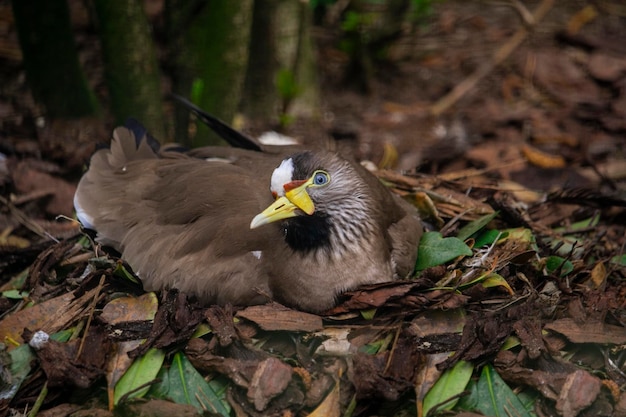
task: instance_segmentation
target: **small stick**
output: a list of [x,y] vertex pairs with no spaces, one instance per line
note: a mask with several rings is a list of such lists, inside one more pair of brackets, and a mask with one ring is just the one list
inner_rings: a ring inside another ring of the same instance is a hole
[[[529,29],[524,26],[519,28],[513,36],[494,53],[491,59],[479,67],[469,76],[457,85],[446,95],[437,101],[430,109],[432,116],[439,116],[447,110],[475,87],[477,83],[494,70],[498,66],[508,58],[513,51],[519,47],[529,34]],[[543,0],[541,4],[532,12],[534,27],[540,22],[554,5],[555,0]]]

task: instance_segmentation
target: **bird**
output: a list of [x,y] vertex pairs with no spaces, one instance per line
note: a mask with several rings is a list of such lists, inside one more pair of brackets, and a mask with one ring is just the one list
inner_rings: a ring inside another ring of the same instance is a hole
[[118,251],[142,282],[145,290],[154,291],[174,288],[207,304],[247,306],[275,301],[299,310],[318,313],[332,309],[344,292],[366,285],[406,278],[413,272],[423,227],[415,208],[381,183],[379,179],[358,163],[330,151],[293,148],[286,150],[267,149],[217,119],[218,124],[229,131],[224,135],[252,141],[249,147],[208,147],[186,152],[160,150],[155,140],[137,123],[116,127],[109,146],[96,151],[78,184],[74,199],[76,215],[84,228],[95,230],[97,241]]

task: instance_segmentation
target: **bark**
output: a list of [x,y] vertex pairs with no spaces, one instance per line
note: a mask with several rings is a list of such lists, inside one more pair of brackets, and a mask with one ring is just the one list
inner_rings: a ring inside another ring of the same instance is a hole
[[249,64],[246,78],[244,98],[241,107],[245,115],[253,121],[275,124],[286,121],[288,117],[315,117],[319,108],[319,90],[314,52],[311,36],[312,12],[308,3],[289,0],[256,0],[255,3]]
[[[174,17],[172,23],[175,27],[170,29],[171,34],[177,27],[181,30],[173,40],[170,49],[175,67],[173,89],[175,93],[189,97],[203,109],[228,123],[232,122],[240,100],[248,57],[253,4],[252,0],[213,0],[202,2],[194,2],[192,6],[185,6],[182,0],[169,0],[167,8],[185,7],[185,11]],[[216,135],[203,125],[199,123],[192,141],[188,142],[193,146],[200,146],[224,143]],[[182,126],[177,127],[178,135],[185,135],[186,123],[181,119]],[[180,141],[185,143],[184,137],[176,137]]]
[[155,137],[164,140],[165,127],[163,122],[162,97],[160,83],[160,73],[150,29],[140,0],[94,0],[104,58],[106,79],[111,99],[111,107],[117,123],[122,123],[131,116],[144,124]]

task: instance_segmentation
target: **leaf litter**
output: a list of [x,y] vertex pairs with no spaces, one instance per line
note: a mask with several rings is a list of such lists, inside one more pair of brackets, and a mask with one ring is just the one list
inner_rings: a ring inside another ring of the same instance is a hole
[[[38,409],[42,416],[78,416],[87,413],[133,415],[311,415],[315,416],[424,415],[626,416],[626,234],[624,149],[626,77],[623,43],[611,41],[612,33],[589,24],[605,11],[583,9],[575,12],[556,38],[577,52],[565,56],[554,43],[517,46],[507,74],[499,73],[498,94],[479,94],[458,106],[465,119],[462,127],[483,140],[455,149],[426,146],[411,154],[402,139],[415,137],[415,125],[434,126],[422,116],[428,106],[413,97],[400,103],[387,96],[375,115],[366,113],[361,141],[372,146],[360,156],[385,169],[375,170],[380,179],[417,207],[430,229],[421,243],[417,272],[412,279],[360,288],[341,296],[337,306],[320,316],[296,311],[274,303],[251,307],[202,307],[178,292],[145,293],[127,265],[115,254],[97,246],[71,220],[51,218],[61,213],[71,218],[72,183],[58,166],[40,161],[24,147],[1,166],[0,311],[1,370],[0,415]],[[461,64],[453,44],[423,66],[442,72]],[[399,172],[406,160],[419,161],[420,171]],[[88,155],[88,147],[82,142],[78,151],[64,153]],[[488,35],[504,43],[502,32],[492,31]],[[367,142],[383,133],[384,143]],[[68,158],[67,167],[81,164]],[[427,143],[429,132],[418,132]],[[456,12],[446,8],[448,19]]]

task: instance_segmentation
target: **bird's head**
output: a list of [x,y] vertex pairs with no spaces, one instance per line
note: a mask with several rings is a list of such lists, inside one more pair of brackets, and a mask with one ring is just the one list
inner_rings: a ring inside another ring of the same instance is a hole
[[355,231],[363,226],[354,226],[364,221],[370,209],[366,195],[367,186],[361,177],[350,163],[334,154],[324,153],[300,152],[286,159],[273,171],[270,189],[275,199],[274,203],[252,219],[250,227],[254,228],[281,220],[292,229],[292,240],[294,232],[299,239],[307,241],[315,237],[315,242],[305,243],[305,248],[319,245],[323,241],[329,239],[333,230],[343,233],[347,228]]

